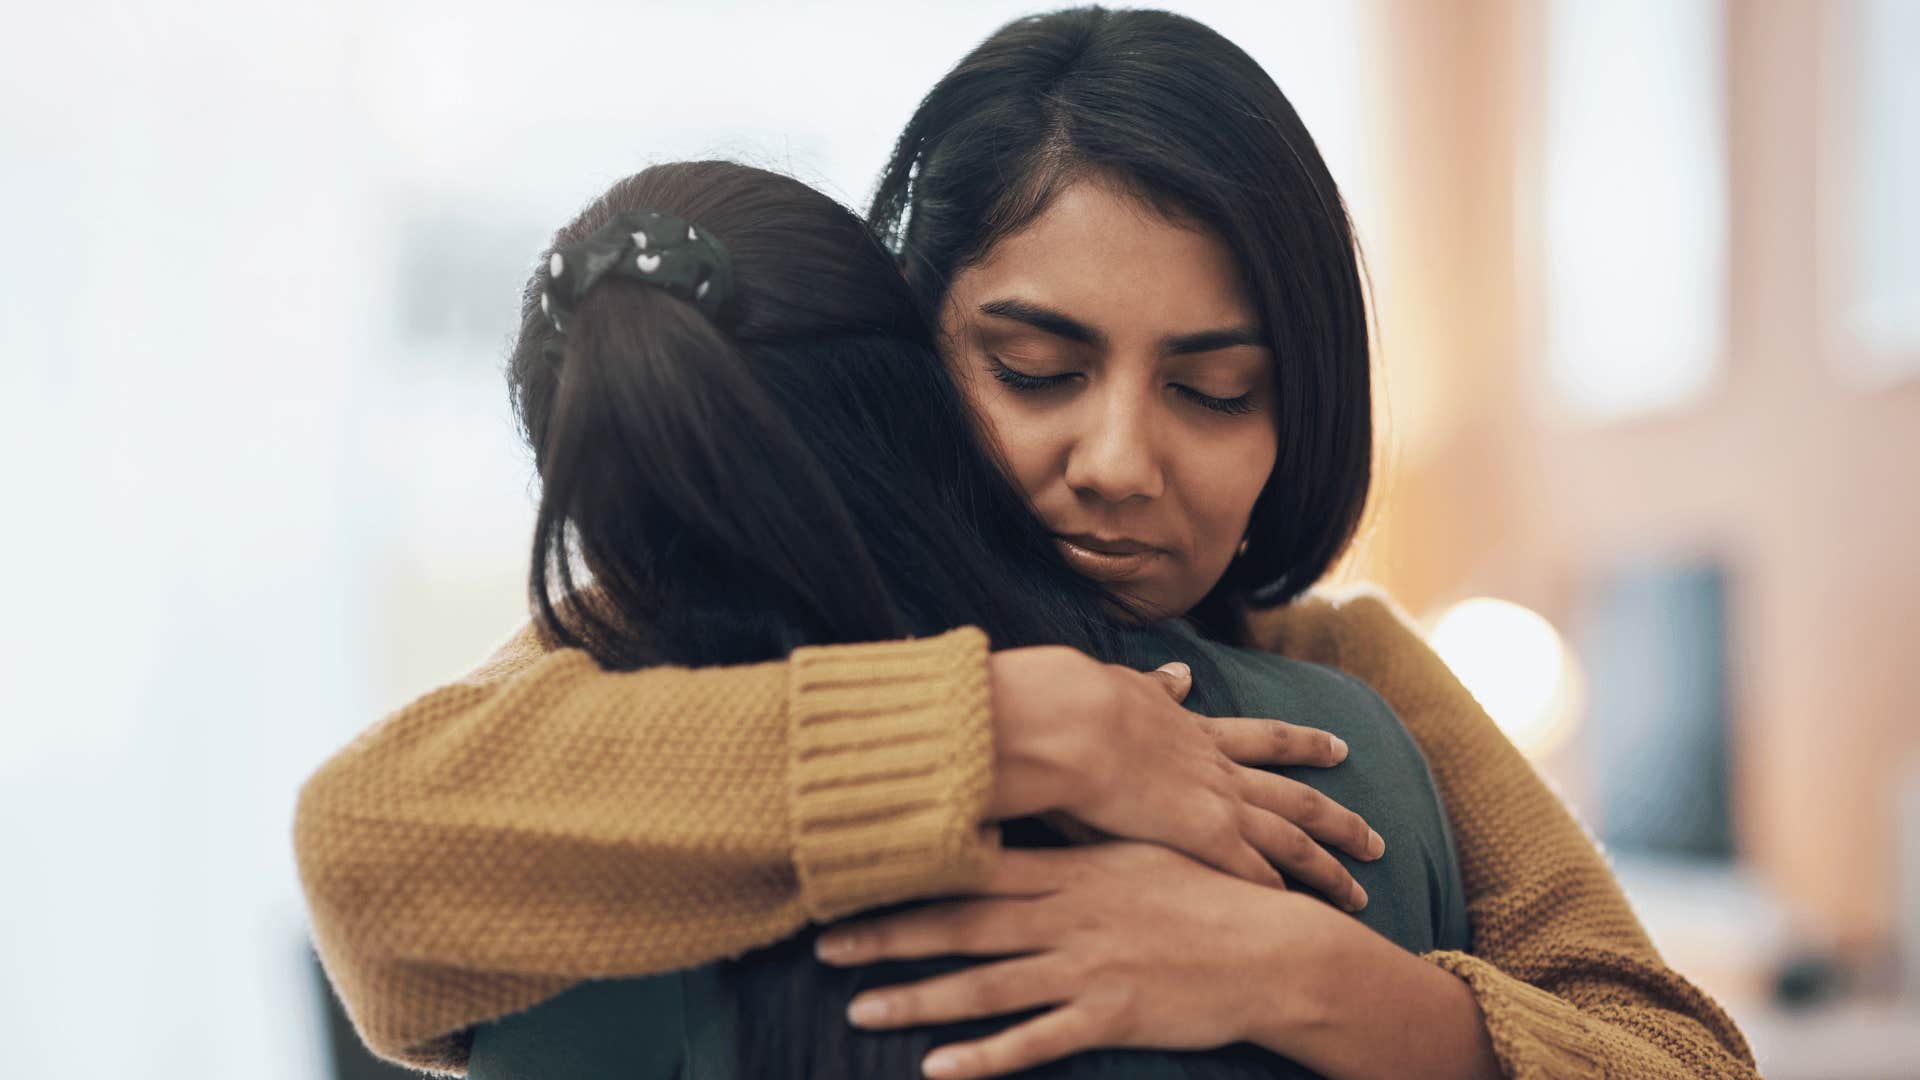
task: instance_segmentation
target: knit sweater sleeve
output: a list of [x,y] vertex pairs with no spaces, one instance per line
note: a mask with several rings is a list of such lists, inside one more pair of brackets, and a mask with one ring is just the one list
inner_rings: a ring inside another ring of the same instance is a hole
[[728,956],[784,938],[804,925],[886,903],[962,890],[981,879],[998,847],[997,831],[984,824],[993,768],[985,635],[969,627],[928,639],[797,649],[788,661],[733,667],[606,672],[581,650],[545,650],[529,626],[469,676],[430,692],[383,719],[325,762],[300,788],[293,841],[318,953],[361,1038],[378,1056],[435,1073],[464,1074],[472,1026],[531,1006],[587,979],[663,972]]
[[1426,644],[1408,618],[1379,594],[1367,592],[1339,601],[1314,596],[1254,617],[1249,631],[1255,642],[1293,657],[1338,667],[1368,683],[1392,705],[1427,757],[1455,837],[1468,901],[1473,954],[1440,950],[1425,957],[1466,982],[1480,1006],[1504,1074],[1511,1078],[1757,1078],[1751,1050],[1730,1018],[1710,997],[1665,965],[1642,928],[1591,835]]

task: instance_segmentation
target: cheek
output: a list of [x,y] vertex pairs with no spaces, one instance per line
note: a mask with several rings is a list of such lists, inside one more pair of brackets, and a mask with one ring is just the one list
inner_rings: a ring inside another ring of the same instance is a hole
[[1277,456],[1277,438],[1271,429],[1262,427],[1197,448],[1185,470],[1189,482],[1183,486],[1192,494],[1187,502],[1196,522],[1197,541],[1216,562],[1231,558],[1236,551],[1250,519],[1253,508],[1271,473]]
[[955,371],[956,380],[971,411],[983,442],[1000,457],[1014,482],[1030,500],[1046,486],[1050,472],[1054,472],[1053,436],[1025,410],[1006,387],[975,371]]

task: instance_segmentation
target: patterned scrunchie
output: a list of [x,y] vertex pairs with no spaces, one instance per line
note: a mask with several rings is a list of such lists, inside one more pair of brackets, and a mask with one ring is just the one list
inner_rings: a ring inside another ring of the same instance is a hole
[[553,251],[548,260],[549,282],[541,298],[541,307],[558,331],[565,332],[564,321],[595,283],[610,273],[642,282],[694,303],[710,320],[716,318],[730,296],[732,286],[730,260],[724,247],[714,238],[682,218],[650,211],[621,213],[578,245]]

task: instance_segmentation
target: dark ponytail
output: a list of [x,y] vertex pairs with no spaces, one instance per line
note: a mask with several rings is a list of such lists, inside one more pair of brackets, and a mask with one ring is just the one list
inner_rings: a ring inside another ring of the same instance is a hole
[[[601,282],[570,317],[540,466],[545,482],[536,525],[532,593],[544,626],[560,644],[590,649],[605,667],[628,668],[659,661],[726,662],[781,654],[804,642],[904,636],[908,631],[832,482],[730,340],[690,304],[637,282],[611,279]],[[565,596],[581,594],[563,549],[570,532],[598,587],[594,603],[565,620],[552,604],[549,567]],[[697,608],[682,601],[690,591],[700,595]]]

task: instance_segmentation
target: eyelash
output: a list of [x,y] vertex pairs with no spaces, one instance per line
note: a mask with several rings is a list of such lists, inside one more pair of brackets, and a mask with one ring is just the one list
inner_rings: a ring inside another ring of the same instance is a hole
[[1025,391],[1036,391],[1048,389],[1061,385],[1072,376],[1034,376],[1016,370],[1004,364],[998,357],[988,355],[991,372],[996,379],[1015,389]]
[[[1008,367],[997,357],[988,355],[991,374],[1000,382],[1022,392],[1036,392],[1062,386],[1073,375],[1047,376],[1033,376]],[[1212,411],[1227,415],[1243,415],[1254,410],[1251,392],[1232,398],[1220,398],[1205,394],[1186,386],[1176,385],[1175,389],[1185,397],[1197,404]]]
[[1176,386],[1176,390],[1196,403],[1213,411],[1228,415],[1243,415],[1251,412],[1255,409],[1251,393],[1243,394],[1233,398],[1220,398],[1204,394],[1185,386]]

